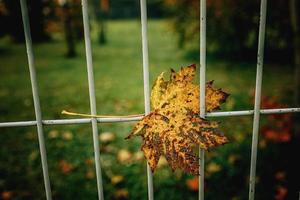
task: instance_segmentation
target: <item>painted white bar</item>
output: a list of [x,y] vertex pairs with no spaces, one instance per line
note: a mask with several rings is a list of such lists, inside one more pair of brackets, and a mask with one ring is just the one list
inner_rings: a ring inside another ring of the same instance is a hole
[[[96,109],[96,100],[95,93],[93,68],[92,55],[90,37],[90,33],[88,11],[88,5],[87,0],[82,0],[82,13],[83,17],[84,33],[85,44],[86,58],[87,65],[88,81],[89,88],[90,106],[91,113],[92,115],[96,115],[97,114]],[[91,118],[92,126],[93,137],[94,153],[95,158],[96,176],[97,182],[98,198],[99,200],[103,200],[104,198],[103,191],[102,176],[100,160],[100,152],[98,134],[97,119],[95,118]]]
[[220,112],[216,112],[206,113],[206,117],[220,117],[235,116],[253,115],[254,111],[252,110],[245,110],[243,111],[234,111]]
[[[205,118],[205,88],[206,82],[205,84],[206,68],[206,0],[200,0],[200,85],[200,113],[200,117]],[[199,148],[199,157],[200,155],[199,166],[200,164],[199,171],[200,175],[199,176],[199,200],[204,200],[204,188],[205,180],[204,176],[205,162],[205,155],[204,150],[203,150]]]
[[[141,20],[142,43],[143,64],[143,70],[144,90],[144,99],[145,113],[146,115],[150,113],[150,99],[149,78],[149,63],[148,48],[148,44],[147,23],[147,4],[146,0],[140,0]],[[154,199],[153,190],[153,174],[147,162],[147,174],[148,194],[148,200],[152,200]]]
[[46,125],[60,125],[77,124],[86,124],[91,123],[92,119],[90,118],[84,118],[80,119],[65,119],[49,120],[43,120],[43,124]]
[[[245,110],[243,111],[234,111],[220,112],[216,112],[206,113],[206,117],[220,117],[243,116],[252,115],[254,114],[254,110]],[[266,115],[267,114],[278,114],[291,113],[300,112],[300,108],[280,108],[276,109],[262,109],[260,110],[260,114]]]
[[260,112],[261,98],[262,76],[263,69],[264,51],[265,32],[266,18],[267,0],[261,0],[260,16],[259,35],[258,42],[257,65],[256,81],[255,98],[254,112],[253,125],[252,139],[251,158],[250,172],[249,189],[249,200],[254,200],[255,194],[256,172],[257,152],[258,138],[259,128]]
[[27,4],[26,0],[20,0],[21,9],[23,24],[25,38],[28,61],[32,90],[36,120],[37,130],[38,134],[38,138],[40,151],[42,167],[46,197],[47,200],[51,200],[52,198],[50,183],[48,170],[47,157],[44,136],[41,111],[40,104],[38,89],[36,75],[34,58],[33,51],[31,34],[30,30],[30,26],[28,12]]
[[1,122],[0,124],[0,128],[3,127],[3,128],[6,127],[22,127],[31,126],[35,126],[37,125],[36,121],[21,121],[17,122]]
[[274,114],[289,113],[300,112],[300,108],[282,108],[278,109],[261,109],[260,112],[262,114]]
[[[92,119],[93,118],[82,118],[78,119],[64,119],[46,120],[42,120],[42,124],[45,125],[62,125],[81,124],[86,124],[91,123]],[[120,122],[124,122],[139,121],[144,117],[129,117],[127,118],[96,118],[97,122],[100,123],[107,123]],[[21,121],[17,122],[1,122],[0,124],[0,128],[3,127],[20,127],[33,126],[37,125],[37,122],[35,121]]]

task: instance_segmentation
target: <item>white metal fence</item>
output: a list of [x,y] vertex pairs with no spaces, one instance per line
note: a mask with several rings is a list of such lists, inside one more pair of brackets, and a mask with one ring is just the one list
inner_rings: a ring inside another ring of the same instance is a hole
[[[91,123],[92,127],[96,174],[98,194],[98,199],[104,200],[102,177],[101,172],[100,155],[97,123],[110,122],[139,121],[143,117],[135,117],[119,118],[115,117],[105,118],[91,118],[65,119],[43,120],[40,105],[36,76],[35,66],[31,36],[26,0],[20,0],[22,16],[26,45],[30,75],[34,105],[36,120],[30,121],[6,122],[1,122],[0,127],[12,127],[33,126],[37,126],[38,137],[46,196],[47,200],[52,199],[49,175],[48,173],[47,158],[43,129],[43,125],[80,124]],[[255,195],[255,182],[256,172],[257,150],[260,114],[275,114],[296,112],[300,112],[300,108],[260,109],[264,48],[266,16],[267,0],[261,0],[259,34],[257,60],[256,86],[255,95],[255,104],[253,110],[234,111],[205,113],[205,94],[206,48],[206,0],[200,0],[200,116],[204,118],[207,117],[222,117],[235,116],[254,115],[253,122],[251,157],[249,188],[249,200],[253,200]],[[87,0],[82,0],[82,9],[87,68],[91,114],[96,116],[96,102],[94,84],[93,66],[91,48]],[[145,116],[150,112],[150,101],[148,59],[147,13],[146,0],[140,0],[141,20],[142,43],[143,63],[144,91]],[[204,172],[205,162],[204,162],[204,150],[200,150],[200,173],[199,180],[201,184],[199,184],[199,199],[204,200]],[[153,187],[153,178],[151,170],[147,164],[148,192],[148,200],[154,200]]]

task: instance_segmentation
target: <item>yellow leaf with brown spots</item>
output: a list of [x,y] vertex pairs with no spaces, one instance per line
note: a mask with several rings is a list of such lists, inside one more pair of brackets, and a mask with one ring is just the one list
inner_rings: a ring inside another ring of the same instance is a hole
[[[193,148],[197,143],[201,149],[207,150],[213,147],[227,143],[228,141],[218,128],[218,123],[209,121],[199,117],[199,86],[193,83],[196,69],[196,65],[191,65],[183,68],[178,72],[171,70],[170,80],[164,80],[164,73],[158,76],[152,89],[151,96],[151,103],[153,111],[138,122],[131,133],[126,139],[139,135],[143,138],[142,150],[153,172],[156,169],[160,156],[164,155],[173,171],[179,168],[187,172],[198,175],[199,173],[199,157],[193,152]],[[213,88],[213,82],[206,83],[206,111],[210,112],[219,108],[229,95],[220,89]]]

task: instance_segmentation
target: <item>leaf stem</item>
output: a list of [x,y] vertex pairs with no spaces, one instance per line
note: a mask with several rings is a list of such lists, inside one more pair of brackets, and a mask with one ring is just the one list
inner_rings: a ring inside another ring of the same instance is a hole
[[61,114],[69,115],[74,116],[88,117],[101,118],[120,118],[137,117],[141,117],[146,115],[143,114],[127,115],[121,115],[123,116],[117,115],[94,115],[81,113],[71,112],[64,110],[62,110]]

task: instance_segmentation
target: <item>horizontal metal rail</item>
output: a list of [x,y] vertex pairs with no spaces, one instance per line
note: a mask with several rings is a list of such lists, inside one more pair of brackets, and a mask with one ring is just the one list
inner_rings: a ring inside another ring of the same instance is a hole
[[[243,111],[232,111],[220,112],[216,112],[206,113],[206,116],[209,117],[218,117],[235,116],[239,116],[252,115],[254,114],[254,110],[245,110]],[[276,109],[262,109],[260,110],[260,114],[276,114],[291,113],[300,112],[300,108],[280,108]]]
[[[91,118],[79,118],[77,119],[62,119],[46,120],[42,120],[42,124],[45,125],[58,125],[79,124],[86,124],[91,123]],[[245,110],[243,111],[236,111],[216,112],[206,113],[207,118],[208,117],[220,117],[241,116],[246,116],[253,115],[255,111],[251,110]],[[109,117],[101,118],[96,118],[98,123],[122,122],[138,121],[142,119],[143,117],[141,116],[139,117],[125,117],[127,118],[121,117],[115,117],[107,118]],[[277,109],[262,109],[260,110],[260,114],[274,114],[295,113],[300,112],[300,108],[281,108]],[[34,126],[38,123],[35,121],[19,121],[17,122],[1,122],[0,124],[0,128],[3,127],[19,127]]]

